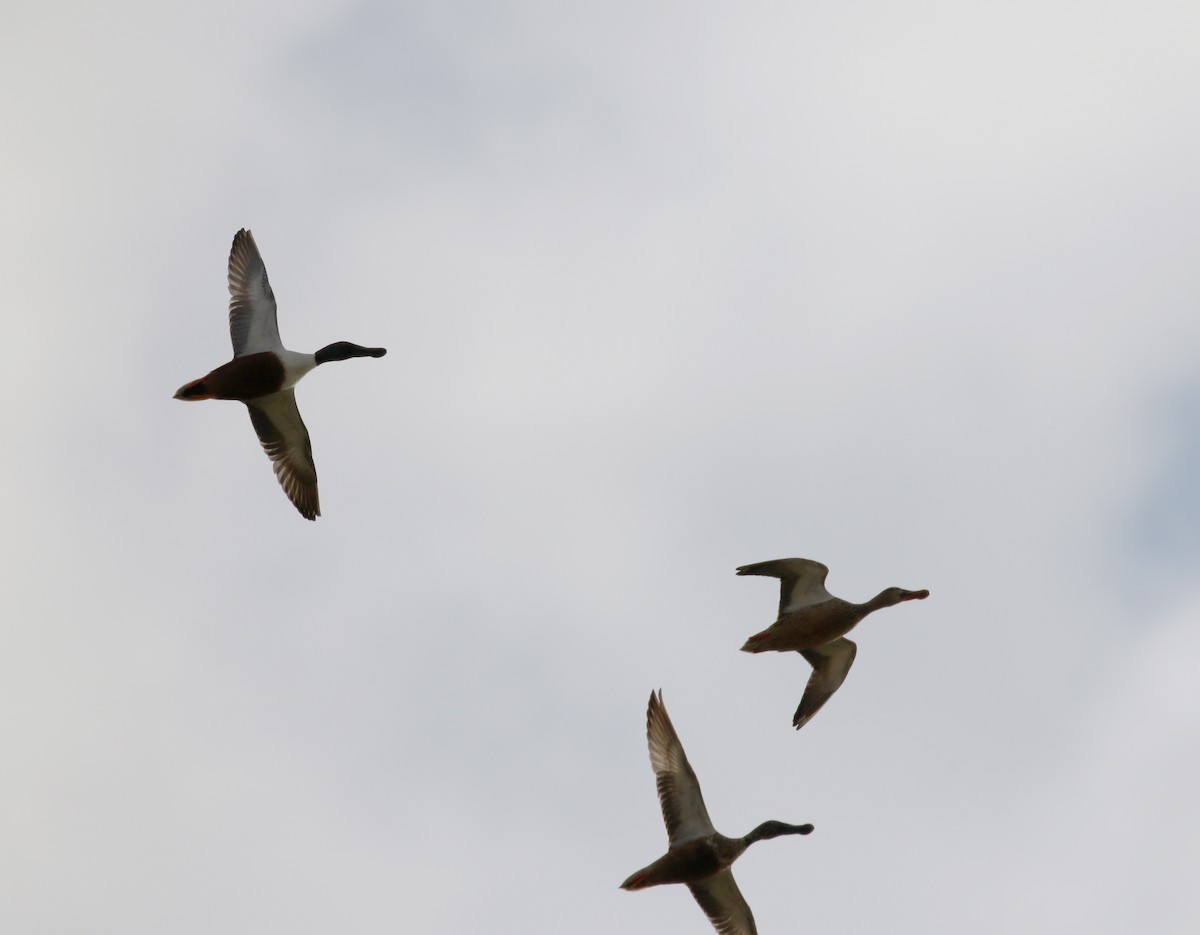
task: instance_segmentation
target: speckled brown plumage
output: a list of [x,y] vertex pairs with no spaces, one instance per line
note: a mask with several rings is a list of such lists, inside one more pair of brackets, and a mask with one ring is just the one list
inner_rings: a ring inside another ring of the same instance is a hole
[[781,580],[779,614],[773,626],[748,638],[740,650],[751,653],[797,651],[809,662],[814,669],[792,721],[797,731],[813,717],[845,680],[857,652],[856,644],[844,636],[862,620],[876,610],[906,601],[927,598],[928,590],[912,591],[894,587],[886,589],[864,604],[854,604],[829,595],[824,584],[829,568],[818,562],[800,558],[787,558],[738,567],[737,574],[777,577]]

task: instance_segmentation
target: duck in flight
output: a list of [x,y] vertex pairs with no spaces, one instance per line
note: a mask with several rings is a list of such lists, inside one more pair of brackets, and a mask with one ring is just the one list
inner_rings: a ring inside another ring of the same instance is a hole
[[865,603],[855,604],[833,597],[824,587],[829,568],[818,562],[801,558],[787,558],[740,566],[736,574],[768,576],[781,579],[781,594],[778,619],[771,627],[748,638],[740,650],[751,653],[798,651],[814,668],[793,719],[793,725],[798,730],[808,722],[845,680],[856,654],[857,645],[844,636],[871,612],[906,601],[925,599],[930,595],[928,590],[911,591],[896,587],[886,589]]
[[250,231],[242,228],[234,237],[229,259],[228,284],[230,293],[229,320],[234,359],[179,389],[173,398],[188,401],[211,399],[239,400],[247,406],[251,421],[282,488],[303,517],[313,521],[320,513],[316,473],[310,438],[297,407],[292,387],[306,374],[320,364],[358,357],[383,357],[387,349],[363,347],[349,342],[336,342],[310,354],[284,349],[278,331],[275,300],[260,253]]
[[632,875],[621,884],[622,889],[635,890],[666,883],[686,883],[719,935],[758,935],[753,916],[731,873],[730,866],[755,841],[791,834],[807,835],[814,829],[812,824],[792,825],[777,821],[765,821],[744,837],[731,839],[715,831],[706,809],[698,781],[663,704],[661,691],[651,694],[647,714],[647,739],[661,807],[669,838],[669,849],[665,855]]

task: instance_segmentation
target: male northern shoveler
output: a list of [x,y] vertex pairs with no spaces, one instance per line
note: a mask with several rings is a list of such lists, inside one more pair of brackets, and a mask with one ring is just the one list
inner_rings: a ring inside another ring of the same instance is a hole
[[309,355],[284,349],[279,336],[275,300],[261,256],[249,230],[242,229],[235,235],[229,259],[228,284],[230,293],[229,322],[235,358],[203,377],[180,388],[173,398],[191,401],[209,399],[237,400],[246,404],[256,432],[285,493],[303,516],[312,521],[320,514],[316,472],[309,435],[298,410],[292,387],[306,374],[320,364],[358,357],[381,357],[387,353],[385,348],[367,348],[348,342],[335,342]]
[[813,671],[793,719],[794,727],[798,730],[813,717],[844,681],[855,658],[857,645],[843,636],[874,610],[907,601],[928,598],[929,590],[911,591],[896,587],[886,589],[865,603],[855,604],[833,597],[823,586],[829,569],[819,562],[800,558],[784,558],[739,567],[736,574],[769,576],[781,578],[781,593],[778,619],[770,628],[748,638],[740,650],[752,653],[768,651],[797,651],[812,665]]
[[765,821],[744,837],[729,838],[715,831],[706,809],[698,781],[663,704],[661,691],[651,694],[647,714],[647,739],[663,816],[669,839],[668,852],[650,865],[633,874],[620,885],[623,889],[634,890],[667,883],[685,883],[720,935],[757,935],[752,914],[731,873],[730,866],[755,841],[791,834],[807,835],[814,829],[812,824],[792,825],[777,821]]

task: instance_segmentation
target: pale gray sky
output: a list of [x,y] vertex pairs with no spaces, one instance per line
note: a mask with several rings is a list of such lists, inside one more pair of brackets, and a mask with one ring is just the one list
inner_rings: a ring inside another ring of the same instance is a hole
[[[735,871],[763,932],[1193,933],[1199,916],[1200,815],[1198,440],[1200,325],[1200,9],[1194,3],[624,3],[306,3],[9,5],[0,45],[0,253],[6,292],[4,606],[0,635],[0,931],[70,934],[710,931],[683,887],[624,894],[616,885],[666,846],[643,735],[647,694],[660,685],[720,830],[739,835],[766,818],[815,823],[815,834],[757,845]],[[389,356],[320,369],[297,388],[320,472],[323,518],[306,524],[281,494],[240,404],[174,402],[175,388],[229,358],[224,270],[233,233],[253,229],[277,294],[284,343],[308,352],[337,339],[389,347]],[[833,594],[860,601],[891,584],[933,592],[864,623],[855,667],[842,690],[799,735],[789,721],[809,670],[799,657],[736,651],[775,615],[774,583],[734,577],[734,566],[790,554],[827,562]]]

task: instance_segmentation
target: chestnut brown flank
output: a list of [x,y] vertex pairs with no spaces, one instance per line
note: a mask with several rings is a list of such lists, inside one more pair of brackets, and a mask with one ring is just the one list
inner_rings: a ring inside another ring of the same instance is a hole
[[270,352],[260,352],[236,358],[214,370],[200,380],[213,397],[219,399],[244,401],[261,397],[279,391],[284,381],[284,367],[278,356]]

